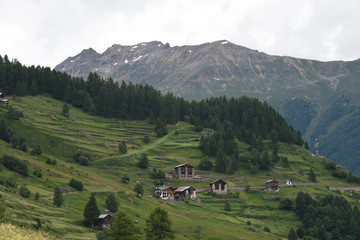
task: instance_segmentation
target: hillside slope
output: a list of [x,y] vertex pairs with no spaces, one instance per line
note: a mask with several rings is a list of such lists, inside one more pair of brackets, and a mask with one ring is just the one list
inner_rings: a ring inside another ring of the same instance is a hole
[[[61,115],[63,103],[47,96],[9,98],[12,106],[24,112],[24,116],[18,120],[6,120],[7,126],[24,138],[28,148],[26,152],[13,148],[11,144],[0,140],[0,153],[1,159],[6,154],[27,162],[30,176],[23,176],[0,165],[1,176],[16,183],[17,187],[8,186],[1,182],[0,192],[7,205],[6,216],[14,224],[30,228],[34,227],[37,217],[41,221],[43,230],[64,239],[94,239],[99,230],[93,231],[83,226],[83,209],[91,193],[95,194],[100,211],[104,211],[106,198],[110,192],[115,192],[118,200],[120,209],[126,211],[132,220],[138,220],[137,231],[142,238],[146,219],[155,207],[160,206],[169,212],[178,239],[285,239],[290,228],[297,228],[302,224],[294,211],[278,210],[280,200],[289,198],[294,201],[298,192],[307,192],[315,198],[327,194],[342,195],[353,205],[358,205],[355,195],[343,194],[329,190],[333,187],[347,187],[356,191],[358,184],[350,183],[343,178],[336,177],[325,167],[331,162],[321,157],[312,157],[309,152],[298,146],[280,143],[279,156],[288,158],[288,163],[281,161],[275,163],[272,169],[254,173],[242,165],[233,175],[201,170],[197,168],[204,155],[199,149],[199,140],[201,135],[193,131],[193,126],[183,122],[173,126],[168,126],[169,132],[165,137],[157,138],[153,132],[153,126],[143,121],[122,121],[87,115],[75,108],[71,108],[69,119]],[[151,196],[155,185],[151,175],[154,167],[170,174],[174,166],[186,162],[196,166],[196,174],[203,176],[203,181],[182,182],[170,178],[166,179],[166,184],[176,187],[186,185],[193,185],[198,191],[199,201],[162,201]],[[64,190],[72,177],[84,183],[84,191],[79,192],[74,189],[70,190],[68,210],[53,207],[52,199],[53,189],[57,184]],[[206,190],[211,182],[219,177],[228,182],[231,194],[222,196],[208,195]],[[254,190],[265,186],[265,182],[272,178],[279,179],[281,186],[279,193],[269,193]],[[90,162],[88,166],[81,166],[73,160],[73,155],[80,150],[89,154]],[[148,154],[150,165],[147,170],[139,169],[136,164],[142,153]],[[136,197],[133,189],[136,183],[141,183],[145,191],[143,199]],[[32,192],[29,198],[19,197],[19,187],[25,185]],[[117,148],[118,142],[126,141],[129,151],[125,154],[119,154]],[[238,142],[240,156],[249,156],[248,145]],[[309,181],[307,175],[311,168],[317,174],[317,184]],[[0,105],[0,116],[4,119],[8,110],[8,106]],[[42,154],[30,154],[37,144],[41,146]],[[292,179],[295,187],[284,187],[285,179]],[[228,200],[231,204],[231,211],[224,211],[224,204]],[[249,230],[249,224],[261,230],[260,234]],[[144,143],[142,139],[146,135],[150,136],[150,143]],[[130,183],[121,183],[124,176],[130,177]],[[56,165],[47,163],[48,158],[57,161]],[[40,194],[40,200],[33,199],[36,192]],[[336,171],[349,172],[338,166]],[[266,226],[272,233],[263,231]],[[36,169],[42,176],[35,174]]]
[[233,44],[228,41],[224,40],[200,45],[174,47],[157,41],[139,44],[131,46],[113,45],[101,54],[92,49],[85,50],[74,57],[70,57],[55,67],[56,70],[63,71],[75,76],[87,77],[90,72],[96,72],[105,77],[110,77],[117,81],[150,84],[164,93],[170,92],[188,99],[201,99],[216,96],[238,97],[244,95],[258,98],[262,101],[266,101],[282,113],[292,126],[300,130],[313,149],[315,138],[319,139],[320,153],[355,172],[360,173],[360,150],[356,147],[360,144],[359,133],[360,96],[358,88],[360,76],[360,60],[349,62],[338,61],[330,62],[325,62],[289,57],[273,56]]

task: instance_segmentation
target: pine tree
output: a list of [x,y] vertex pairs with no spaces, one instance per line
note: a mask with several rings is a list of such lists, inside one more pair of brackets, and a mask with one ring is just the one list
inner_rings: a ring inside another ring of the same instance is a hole
[[91,226],[92,230],[95,223],[96,223],[100,214],[100,212],[97,206],[96,198],[95,198],[94,194],[92,194],[84,209],[83,215],[84,217],[84,225]]
[[128,216],[127,217],[125,212],[121,211],[118,211],[116,215],[111,227],[110,230],[111,235],[110,240],[131,240],[138,239],[135,233],[135,227],[133,222]]
[[53,201],[55,207],[61,207],[61,206],[63,202],[63,194],[61,188],[59,186],[55,186],[54,192],[54,196]]
[[157,119],[156,123],[155,124],[154,132],[156,133],[157,137],[161,137],[167,134],[167,128],[165,122],[160,119]]
[[203,129],[203,125],[201,119],[198,117],[196,117],[194,125],[194,130],[197,132],[201,132]]
[[37,84],[35,79],[33,79],[30,87],[30,93],[32,96],[36,96],[38,93],[38,89]]
[[127,152],[127,147],[125,142],[123,141],[121,142],[120,142],[118,147],[119,151],[119,153],[123,154]]
[[227,199],[224,206],[224,210],[227,211],[231,211],[231,206],[228,200]]
[[146,154],[142,154],[142,155],[137,165],[139,166],[137,167],[144,169],[148,168],[149,164],[149,162],[148,158]]
[[5,215],[6,206],[4,201],[2,197],[1,196],[0,194],[0,223],[4,221]]
[[288,240],[297,240],[297,237],[295,232],[293,228],[291,228],[291,230],[289,232],[288,236]]
[[117,201],[114,193],[110,193],[107,198],[105,202],[106,204],[106,208],[111,211],[110,212],[114,213],[117,212],[118,208],[118,203]]
[[134,190],[139,198],[140,197],[143,195],[144,191],[142,185],[139,183],[137,183],[134,188]]
[[169,218],[167,211],[161,208],[158,207],[154,209],[154,210],[146,221],[146,226],[145,231],[146,235],[146,239],[153,240],[174,239],[175,239],[175,234],[173,230],[171,229],[172,223]]
[[308,175],[308,179],[313,182],[317,182],[317,178],[316,175],[312,169],[310,169]]
[[70,109],[69,105],[66,103],[63,105],[62,111],[62,115],[66,117],[69,117]]
[[10,137],[8,131],[8,129],[4,120],[3,118],[0,123],[0,139],[1,139],[7,142],[10,142]]

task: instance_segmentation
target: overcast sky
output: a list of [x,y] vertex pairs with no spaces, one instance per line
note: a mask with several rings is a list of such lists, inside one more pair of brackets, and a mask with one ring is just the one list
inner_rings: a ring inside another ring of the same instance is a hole
[[113,44],[132,45],[142,42],[157,40],[177,46],[198,44],[226,39],[236,44],[261,51],[269,54],[290,56],[327,61],[332,60],[354,60],[360,58],[360,1],[354,0],[236,0],[50,0],[0,0],[0,54],[15,58],[25,65],[37,65],[54,67],[68,57],[76,55],[84,49],[91,47],[101,53]]

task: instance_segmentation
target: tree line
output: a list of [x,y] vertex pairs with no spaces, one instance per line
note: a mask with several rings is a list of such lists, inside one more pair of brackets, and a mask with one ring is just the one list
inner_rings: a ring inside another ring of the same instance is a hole
[[26,67],[16,60],[11,61],[6,54],[4,58],[0,56],[0,90],[8,95],[24,96],[31,95],[46,94],[79,108],[90,114],[99,115],[104,117],[134,120],[148,120],[153,123],[158,119],[167,124],[173,124],[179,121],[184,121],[196,124],[196,128],[199,132],[203,127],[216,129],[222,124],[226,134],[252,144],[258,144],[259,139],[269,139],[273,133],[279,141],[301,145],[304,144],[299,131],[295,131],[291,126],[287,124],[284,118],[265,102],[265,104],[254,98],[245,97],[228,99],[224,97],[211,98],[199,101],[188,101],[169,93],[162,95],[159,91],[148,85],[135,84],[122,82],[115,82],[112,78],[104,79],[96,73],[90,73],[86,79],[71,76],[65,73],[53,70],[48,67],[32,66]]

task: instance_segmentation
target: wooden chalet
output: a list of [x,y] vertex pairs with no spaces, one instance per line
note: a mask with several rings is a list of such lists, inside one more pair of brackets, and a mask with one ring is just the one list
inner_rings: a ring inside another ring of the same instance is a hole
[[279,189],[279,184],[278,180],[275,179],[271,179],[267,181],[266,184],[266,188],[268,191],[272,190],[274,191]]
[[192,199],[196,198],[196,192],[195,188],[194,188],[191,186],[184,186],[177,188],[175,191],[175,195],[176,195],[182,198],[188,198]]
[[103,214],[98,217],[98,226],[105,228],[107,228],[111,227],[112,222],[113,220],[112,216],[108,214]]
[[159,196],[159,198],[164,200],[173,199],[174,197],[174,190],[173,188],[169,186],[164,186],[166,187],[160,187],[155,189],[154,194],[155,196]]
[[210,188],[209,192],[213,193],[222,194],[226,194],[228,191],[227,186],[229,185],[226,182],[221,179],[217,179],[219,180],[216,180],[210,183]]
[[176,178],[182,180],[194,180],[195,175],[194,166],[193,166],[189,164],[185,163],[174,167],[174,178]]

